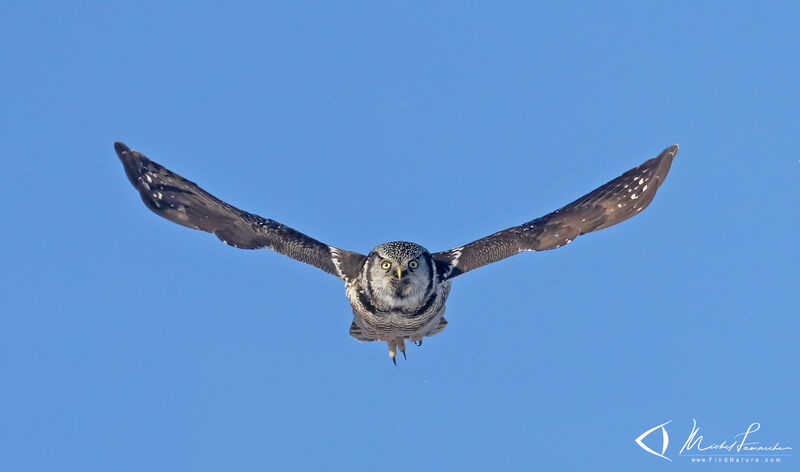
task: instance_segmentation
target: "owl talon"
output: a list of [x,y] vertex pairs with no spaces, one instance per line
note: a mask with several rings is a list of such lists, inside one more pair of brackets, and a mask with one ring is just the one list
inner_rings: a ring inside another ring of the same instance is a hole
[[396,358],[396,353],[397,347],[398,347],[396,343],[387,341],[389,356],[395,366],[397,365]]
[[422,345],[422,340],[417,340],[419,341],[415,341],[414,344],[419,347],[423,346]]

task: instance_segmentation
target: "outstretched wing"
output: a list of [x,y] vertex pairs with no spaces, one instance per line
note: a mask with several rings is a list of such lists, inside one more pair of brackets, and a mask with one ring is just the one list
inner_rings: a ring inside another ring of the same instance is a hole
[[347,281],[357,278],[366,256],[360,254],[331,247],[277,222],[241,210],[218,199],[187,179],[172,172],[119,142],[115,142],[114,147],[119,158],[123,164],[128,178],[137,189],[145,205],[155,213],[178,224],[214,234],[225,243],[234,247],[245,249],[268,248],[299,261],[312,265]]
[[433,254],[439,273],[444,280],[525,251],[537,251],[558,248],[574,240],[577,236],[609,227],[630,218],[645,208],[652,200],[668,173],[674,156],[679,148],[676,144],[665,150],[658,156],[629,171],[571,203],[542,217],[496,233],[463,246]]

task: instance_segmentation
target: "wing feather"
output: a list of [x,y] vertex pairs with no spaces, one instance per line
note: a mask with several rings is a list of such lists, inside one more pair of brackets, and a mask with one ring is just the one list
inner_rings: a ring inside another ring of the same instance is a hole
[[520,225],[493,234],[460,247],[433,254],[440,276],[444,280],[525,251],[538,251],[557,248],[569,243],[580,235],[610,227],[635,215],[649,205],[668,173],[673,159],[678,149],[676,144],[663,151],[660,155],[645,162],[569,204],[551,213]]
[[212,233],[225,243],[237,248],[248,249],[267,248],[297,260],[314,266],[347,281],[352,280],[358,276],[366,256],[332,247],[273,220],[243,211],[215,197],[187,179],[167,169],[121,143],[115,141],[114,146],[118,156],[122,162],[128,179],[138,191],[145,205],[155,213],[171,221],[190,228]]

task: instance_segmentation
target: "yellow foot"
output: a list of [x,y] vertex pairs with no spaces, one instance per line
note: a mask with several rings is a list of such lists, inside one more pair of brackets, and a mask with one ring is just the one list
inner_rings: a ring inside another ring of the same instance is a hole
[[406,354],[406,348],[404,342],[405,341],[401,339],[396,341],[387,341],[389,356],[396,367],[397,364],[396,359],[397,349],[401,352],[405,359],[407,359]]

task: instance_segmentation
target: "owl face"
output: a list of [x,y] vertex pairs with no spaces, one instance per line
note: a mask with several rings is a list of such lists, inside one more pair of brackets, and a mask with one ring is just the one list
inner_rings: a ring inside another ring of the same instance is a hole
[[433,280],[434,268],[430,253],[420,245],[408,242],[391,242],[375,247],[369,255],[362,276],[362,284],[369,295],[379,307],[384,309],[411,308],[418,307],[424,303],[429,293],[434,287]]

